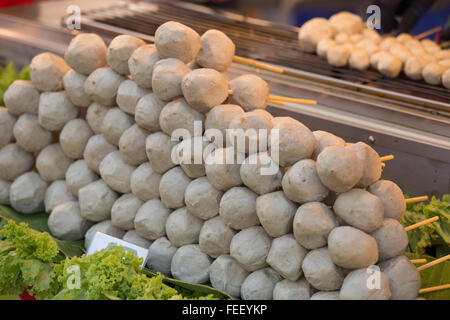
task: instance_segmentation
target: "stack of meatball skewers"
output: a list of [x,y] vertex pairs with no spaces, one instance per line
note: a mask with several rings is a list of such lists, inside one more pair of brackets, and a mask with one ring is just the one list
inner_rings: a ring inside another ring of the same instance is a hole
[[[344,139],[324,131],[312,132],[300,122],[289,117],[274,117],[265,110],[269,99],[269,85],[262,79],[249,73],[228,81],[224,73],[234,57],[235,45],[225,34],[217,30],[209,30],[201,36],[188,27],[172,21],[160,26],[156,32],[154,46],[127,34],[118,36],[107,46],[96,34],[80,34],[73,38],[63,59],[51,53],[38,54],[31,62],[31,81],[15,81],[4,95],[6,108],[0,108],[0,201],[25,214],[45,211],[50,213],[48,227],[56,238],[71,240],[85,239],[87,248],[97,230],[150,249],[147,267],[163,274],[194,283],[207,283],[236,297],[249,299],[415,299],[421,284],[419,273],[411,262],[402,254],[408,243],[406,232],[399,222],[405,210],[405,201],[401,190],[393,181],[381,180],[382,162],[374,149],[362,142],[346,146]],[[247,143],[258,136],[248,136],[243,150],[239,150],[228,129],[279,131],[278,160],[272,158],[274,146],[268,145],[266,150],[252,150]],[[378,267],[379,285],[374,288],[367,286],[370,266]],[[221,132],[224,139],[215,139],[203,133],[211,129]],[[230,154],[243,160],[232,163],[223,162]],[[181,128],[191,135],[173,138]],[[189,160],[181,153],[192,148]],[[269,175],[261,172],[268,167],[275,168]],[[190,161],[199,156],[200,162]]]

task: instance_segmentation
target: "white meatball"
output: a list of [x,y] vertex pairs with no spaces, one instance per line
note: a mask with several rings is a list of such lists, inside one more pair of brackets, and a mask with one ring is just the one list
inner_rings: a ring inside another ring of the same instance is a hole
[[387,300],[391,297],[391,293],[389,283],[389,277],[385,273],[381,272],[377,273],[379,276],[379,287],[375,287],[368,286],[369,281],[370,281],[369,277],[373,277],[372,273],[367,272],[366,267],[361,269],[353,270],[346,276],[342,285],[339,295],[340,300]]
[[317,44],[316,50],[316,54],[322,58],[326,58],[328,49],[337,43],[333,40],[328,38],[322,38]]
[[44,180],[49,182],[57,180],[64,179],[68,167],[72,164],[73,160],[67,157],[59,144],[51,144],[43,149],[39,154],[36,160],[36,168],[40,175]]
[[443,73],[442,76],[442,83],[445,88],[450,89],[450,69],[449,69]]
[[377,64],[377,68],[379,72],[386,76],[390,78],[396,78],[400,73],[402,69],[402,61],[397,57],[387,53],[380,55],[379,60]]
[[59,92],[45,92],[41,94],[39,105],[39,122],[41,126],[50,131],[58,131],[62,129],[66,123],[73,119],[77,117],[79,112],[79,108],[72,104],[64,90]]
[[378,247],[375,239],[369,235],[358,229],[349,226],[335,227],[330,233],[328,237],[328,251],[332,261],[338,266],[349,269],[364,268],[374,264],[378,261]]
[[181,167],[188,177],[193,179],[205,176],[206,172],[205,171],[204,159],[216,148],[213,144],[210,144],[207,138],[202,136],[196,136],[194,137],[185,139],[176,146],[173,150],[174,153],[172,157],[179,163]]
[[314,201],[322,201],[327,197],[329,193],[328,189],[324,186],[319,177],[316,164],[314,160],[308,159],[301,160],[294,164],[284,175],[282,181],[283,190],[288,198],[293,201],[300,203],[304,203]]
[[100,134],[103,121],[104,118],[106,114],[110,109],[110,108],[99,104],[94,102],[88,107],[86,114],[86,120],[88,123],[90,127],[95,134]]
[[68,65],[79,73],[86,75],[88,75],[96,69],[106,65],[106,46],[102,38],[96,34],[92,33],[81,33],[72,39],[67,49],[64,57]]
[[114,190],[121,193],[130,193],[131,191],[130,183],[131,179],[131,175],[136,168],[126,163],[125,162],[120,152],[118,151],[114,151],[105,156],[101,162],[99,166],[100,175],[106,184]]
[[17,211],[24,214],[30,214],[44,211],[44,201],[47,184],[36,172],[31,171],[23,174],[16,178],[11,185],[9,190],[11,207]]
[[127,114],[118,108],[111,108],[104,116],[101,128],[101,132],[105,139],[110,143],[114,145],[118,146],[120,138],[125,131],[132,126],[134,122],[133,117]]
[[48,219],[48,226],[52,235],[62,240],[79,240],[83,239],[85,234],[87,230],[92,224],[88,221],[81,217],[79,204],[75,201],[68,201],[60,204],[53,209]]
[[206,220],[214,217],[219,214],[219,209],[220,201],[224,193],[214,188],[210,181],[205,177],[201,177],[190,182],[185,191],[185,201],[187,209],[195,216],[201,219]]
[[191,70],[186,64],[181,61],[177,59],[171,58],[159,60],[153,67],[152,80],[152,88],[155,95],[160,99],[164,101],[170,101],[175,98],[183,95],[181,85],[183,77],[191,71]]
[[[317,144],[316,140],[312,132],[308,128],[298,121],[289,117],[276,117],[271,120],[272,125],[272,129],[279,129],[279,144],[278,142],[279,162],[280,166],[289,166],[302,159],[310,158],[316,148]],[[272,157],[275,157],[274,149],[270,146]]]
[[358,157],[363,165],[363,174],[361,178],[357,184],[357,186],[362,187],[366,187],[370,185],[380,179],[382,170],[381,169],[381,161],[380,157],[376,151],[372,148],[363,142],[359,142],[346,147],[354,152]]
[[122,238],[125,233],[125,231],[119,229],[112,224],[111,220],[106,220],[95,224],[88,229],[85,235],[85,239],[84,243],[86,249],[89,249],[89,247],[97,231],[98,231],[117,238]]
[[257,194],[245,187],[233,187],[224,194],[220,202],[219,213],[226,225],[234,229],[239,230],[260,224],[256,212],[256,202]]
[[154,241],[149,248],[149,252],[147,262],[147,267],[151,270],[159,272],[169,277],[171,273],[171,261],[177,250],[177,247],[173,246],[169,240],[165,237],[161,237]]
[[141,98],[138,102],[135,109],[135,121],[139,126],[152,132],[162,131],[159,124],[159,116],[166,102],[161,101],[154,93],[149,93]]
[[271,238],[267,234],[262,227],[255,226],[244,229],[235,235],[232,240],[230,246],[230,255],[238,261],[246,270],[251,272],[267,266],[266,258],[268,256],[271,245]]
[[[219,148],[210,153],[205,160],[205,171],[208,178],[212,185],[218,190],[225,191],[235,186],[241,185],[242,181],[240,175],[240,163],[237,161],[240,154],[236,154],[233,147],[226,148]],[[241,154],[241,158],[245,157]]]
[[326,147],[331,146],[345,147],[345,141],[341,138],[334,135],[330,133],[325,131],[318,130],[313,132],[313,134],[317,142],[317,145],[312,155],[312,159],[316,160],[318,156]]
[[1,179],[0,180],[0,204],[9,205],[10,205],[10,197],[9,192],[11,184],[11,182]]
[[370,65],[370,60],[371,56],[378,52],[380,49],[377,43],[378,42],[376,42],[369,38],[365,38],[357,43],[356,46],[359,48],[364,50],[369,56],[369,67]]
[[60,134],[59,139],[60,145],[64,152],[69,158],[76,159],[82,159],[85,148],[91,136],[95,133],[91,130],[87,121],[82,119],[73,119],[67,123],[63,128]]
[[361,18],[357,15],[346,11],[342,11],[333,15],[329,19],[330,24],[339,32],[345,33],[349,35],[356,34],[362,32],[364,27],[364,23]]
[[118,197],[117,193],[115,192],[104,183],[103,180],[97,180],[79,189],[78,196],[80,207],[82,217],[90,221],[98,222],[106,219],[110,219],[111,213],[111,209],[114,203]]
[[165,228],[168,239],[176,246],[179,247],[190,244],[194,244],[199,242],[199,237],[204,221],[194,216],[188,211],[186,207],[183,207],[172,212],[166,221],[166,226]]
[[328,291],[338,290],[342,285],[344,278],[344,274],[343,269],[335,265],[331,259],[327,247],[316,249],[307,253],[302,264],[302,269],[306,279],[313,287],[319,290]]
[[106,56],[106,60],[109,66],[115,71],[120,74],[125,75],[130,73],[128,65],[128,61],[131,56],[136,49],[141,46],[145,45],[144,41],[133,36],[127,35],[118,35],[112,40],[107,49]]
[[296,281],[292,281],[287,279],[285,279],[277,283],[276,284],[273,290],[273,300],[309,300],[311,293],[311,289],[310,284],[303,278]]
[[151,246],[152,242],[152,241],[146,239],[140,236],[136,231],[137,230],[130,230],[126,232],[122,239],[123,240],[128,242],[139,246],[147,249]]
[[65,174],[65,177],[67,188],[72,195],[78,198],[78,193],[79,189],[92,182],[93,182],[99,178],[93,171],[89,169],[85,160],[78,160],[71,164],[68,168]]
[[160,197],[159,196],[159,184],[161,179],[161,175],[155,172],[149,162],[145,162],[135,169],[132,174],[130,182],[131,192],[141,200],[146,201]]
[[177,166],[164,173],[160,181],[159,190],[160,197],[163,203],[169,208],[174,208],[172,209],[180,208],[184,206],[184,199],[185,191],[188,185],[192,180],[185,174],[181,168]]
[[310,202],[304,204],[298,208],[294,218],[293,225],[294,235],[299,244],[308,249],[316,249],[325,246],[327,243],[330,232],[339,225],[334,214],[327,206],[319,202]]
[[117,150],[112,144],[108,143],[102,135],[98,134],[93,136],[89,139],[84,151],[83,156],[89,169],[93,171],[98,174],[100,173],[99,169],[99,165],[106,155]]
[[231,104],[235,104],[240,106],[246,111],[250,111],[256,109],[265,109],[268,103],[269,97],[269,87],[266,81],[259,77],[255,75],[251,74],[245,74],[235,78],[229,82],[229,86],[233,93],[229,97],[227,101]]
[[422,77],[422,73],[423,69],[427,62],[426,60],[419,56],[412,56],[410,57],[409,57],[405,64],[404,69],[405,74],[410,78],[414,80],[420,80],[424,77]]
[[408,258],[402,255],[385,261],[379,264],[381,271],[389,277],[389,285],[391,293],[390,300],[412,300],[416,298],[419,290],[421,287],[421,277],[415,266],[412,264]]
[[210,29],[204,33],[201,37],[201,48],[196,57],[195,60],[197,64],[205,68],[212,68],[220,72],[226,71],[232,62],[233,58],[235,54],[235,46],[232,40],[224,33],[218,30]]
[[351,51],[349,47],[345,45],[335,45],[331,47],[330,47],[327,52],[327,62],[331,65],[337,67],[345,67],[348,63],[350,57]]
[[404,65],[409,58],[410,57],[412,56],[412,53],[406,48],[402,45],[400,44],[394,44],[393,46],[389,48],[389,53],[396,57],[400,59],[403,65]]
[[36,88],[31,81],[21,80],[15,80],[8,88],[3,95],[3,99],[4,103],[8,110],[8,112],[14,115],[20,115],[25,113],[38,114],[40,94]]
[[[229,128],[227,131],[227,140],[230,141],[237,151],[241,153],[248,153],[248,154],[267,151],[269,142],[270,132],[273,126],[272,122],[272,118],[270,114],[263,110],[255,110],[236,116],[231,122]],[[272,154],[273,150],[271,150]]]
[[249,274],[245,269],[240,266],[238,262],[229,255],[221,255],[212,263],[209,270],[209,274],[211,285],[218,290],[223,291],[234,297],[239,297],[242,283],[243,283]]
[[11,131],[14,135],[17,144],[21,147],[26,151],[31,152],[37,152],[41,150],[50,144],[52,140],[52,136],[51,132],[45,129],[39,124],[39,120],[37,115],[31,114],[24,114],[19,117],[14,125],[14,127]]
[[119,198],[115,201],[111,209],[111,220],[114,225],[119,228],[125,230],[130,230],[134,229],[134,223],[135,217],[138,211],[143,204],[144,203],[132,194],[124,194]]
[[141,128],[136,124],[125,130],[120,138],[119,143],[119,149],[126,163],[132,165],[137,166],[147,161],[147,156],[145,150],[145,141],[149,133],[147,130]]
[[360,49],[358,49],[351,52],[349,60],[349,66],[352,68],[362,71],[364,71],[368,69],[370,65],[370,57],[366,50]]
[[340,32],[335,35],[334,40],[337,44],[341,45],[346,44],[351,42],[350,40],[350,36],[346,33]]
[[206,68],[201,68],[192,71],[185,75],[182,80],[181,87],[184,97],[190,106],[200,112],[206,113],[212,108],[217,105],[219,105],[225,101],[228,96],[228,85],[227,80],[224,75],[214,69]]
[[271,268],[265,268],[251,273],[244,281],[241,286],[241,298],[244,300],[273,300],[273,291],[276,284],[282,279],[280,275]]
[[281,186],[281,180],[282,174],[278,166],[266,152],[252,154],[241,164],[240,171],[241,178],[244,184],[259,195],[275,191],[275,189]]
[[221,217],[216,217],[211,219],[204,222],[199,235],[199,243],[200,249],[211,257],[216,258],[223,254],[228,254],[230,249],[230,244],[233,237],[235,235],[235,231],[230,228],[223,223]]
[[78,73],[72,69],[71,69],[64,75],[63,80],[64,88],[68,97],[73,104],[79,107],[88,107],[91,102],[90,96],[85,93],[84,84],[87,78],[85,75]]
[[[244,113],[244,110],[240,106],[229,104],[224,104],[216,106],[209,111],[205,123],[205,134],[216,146],[221,147],[225,146],[227,137],[226,130],[229,126],[233,118]],[[216,137],[220,134],[220,137]]]
[[393,182],[388,180],[380,180],[369,186],[368,191],[376,196],[380,199],[383,204],[384,210],[384,217],[399,220],[401,220],[406,209],[406,205],[403,193],[401,189]]
[[442,83],[442,75],[446,70],[446,68],[440,64],[438,63],[432,62],[430,63],[429,63],[423,68],[422,75],[426,83],[434,85],[441,85]]
[[330,24],[328,20],[323,18],[313,18],[303,24],[299,32],[298,37],[300,41],[300,49],[303,51],[312,53],[316,52],[316,47],[320,40],[332,38],[335,34],[336,31],[334,27]]
[[150,90],[139,87],[134,81],[130,80],[125,80],[119,85],[117,93],[116,100],[117,104],[121,110],[129,114],[134,115],[135,113],[136,106],[139,100],[144,96],[152,92]]
[[172,162],[171,154],[173,148],[177,143],[176,141],[172,141],[170,136],[167,135],[162,132],[157,132],[149,135],[146,139],[145,146],[147,157],[149,160],[153,170],[157,173],[162,174],[171,168],[173,168],[176,164]]
[[67,202],[76,201],[76,198],[71,194],[67,188],[66,182],[63,180],[56,180],[50,184],[45,193],[44,203],[46,212],[50,212],[57,206],[63,203]]
[[152,88],[152,80],[153,68],[156,63],[159,59],[155,45],[144,45],[137,48],[130,57],[128,61],[128,65],[130,73],[132,77],[136,84],[143,88],[150,89]]
[[29,170],[33,167],[34,161],[33,155],[29,153],[22,149],[19,145],[15,144],[9,144],[0,149],[0,178],[8,181],[12,181],[22,174]]
[[288,234],[277,238],[273,239],[266,261],[268,264],[284,278],[295,282],[302,274],[302,263],[308,251],[297,242],[292,234]]
[[135,229],[138,234],[146,239],[155,240],[166,235],[166,230],[165,232],[167,218],[171,212],[159,199],[153,199],[146,202],[141,206],[136,215],[134,222]]
[[33,58],[30,64],[30,77],[33,84],[39,91],[57,91],[63,89],[63,84],[62,79],[64,75],[70,68],[62,58],[52,53],[45,52],[38,55]]
[[180,23],[173,21],[168,21],[158,27],[155,33],[155,44],[160,58],[175,58],[179,59],[185,63],[191,62],[195,58],[201,47],[201,41],[200,37],[196,31]]
[[384,213],[383,205],[380,199],[369,192],[362,189],[353,189],[347,192],[339,194],[333,206],[334,213],[348,224],[365,232],[370,233],[381,227],[383,223]]
[[93,101],[105,106],[111,106],[115,105],[116,101],[116,97],[119,85],[126,80],[125,78],[110,68],[108,67],[103,67],[97,69],[91,73],[88,77],[85,82],[85,91],[90,97]]
[[256,198],[256,209],[257,217],[267,233],[272,237],[278,237],[286,234],[292,232],[292,223],[297,207],[293,202],[288,199],[282,191],[276,191],[274,192],[265,194]]
[[189,106],[184,99],[179,99],[171,102],[164,106],[160,114],[159,119],[159,123],[161,128],[163,132],[170,136],[177,130],[183,129],[187,130],[191,137],[197,135],[201,135],[204,124],[205,116],[201,113]]
[[331,146],[327,147],[318,155],[316,165],[317,172],[322,183],[329,189],[338,193],[347,191],[354,187],[360,180],[363,174],[363,164],[354,151],[344,147]]
[[7,108],[1,107],[0,108],[0,148],[8,144],[13,141],[14,137],[13,133],[13,129],[17,120],[17,118],[10,113]]
[[171,264],[171,272],[175,279],[177,279],[188,282],[193,283],[204,283],[208,282],[209,278],[209,270],[212,260],[204,253],[200,249],[198,245],[194,244],[190,244],[179,248],[176,252],[172,259]]
[[378,247],[379,251],[379,261],[383,261],[388,259],[393,258],[402,254],[406,248],[408,244],[408,236],[404,228],[397,220],[391,219],[387,219],[383,221],[383,225],[378,229],[371,234],[377,242]]

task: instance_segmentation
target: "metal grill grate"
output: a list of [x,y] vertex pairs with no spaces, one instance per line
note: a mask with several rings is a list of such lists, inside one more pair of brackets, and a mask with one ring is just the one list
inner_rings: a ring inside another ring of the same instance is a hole
[[[450,91],[442,87],[429,85],[422,81],[413,81],[402,75],[395,79],[388,78],[373,70],[363,72],[347,68],[337,68],[330,66],[327,62],[315,55],[301,52],[298,47],[297,28],[268,22],[260,23],[221,12],[209,10],[205,11],[200,11],[189,5],[164,3],[152,4],[139,3],[132,5],[120,5],[96,10],[83,14],[87,19],[83,24],[83,28],[90,28],[89,20],[141,33],[153,35],[160,24],[171,20],[175,20],[192,28],[201,34],[209,29],[217,29],[226,33],[236,44],[236,54],[242,56],[334,78],[349,81],[354,83],[363,84],[427,99],[448,103],[450,99]],[[94,27],[98,29],[98,25]]]

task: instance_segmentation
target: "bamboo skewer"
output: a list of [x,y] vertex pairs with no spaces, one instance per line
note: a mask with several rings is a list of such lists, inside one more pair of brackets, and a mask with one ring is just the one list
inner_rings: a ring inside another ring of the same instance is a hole
[[[287,97],[275,95],[269,95],[269,102],[276,104],[283,105],[284,105],[284,102],[290,102],[302,104],[315,105],[317,104],[317,101],[313,100],[296,98]],[[229,95],[231,95],[235,92],[231,89],[229,89],[228,92]]]
[[424,38],[430,35],[438,32],[442,30],[442,27],[440,26],[433,28],[429,30],[419,34],[413,37],[416,39],[419,40]]
[[421,197],[417,197],[405,199],[405,203],[409,204],[410,203],[414,203],[423,201],[427,201],[429,199],[428,196],[419,196]]
[[414,264],[420,264],[425,263],[428,261],[425,259],[411,259],[410,262]]
[[432,261],[428,263],[417,268],[417,272],[418,270],[419,272],[429,268],[438,264],[446,261],[450,259],[450,254],[448,255],[447,255],[438,259]]
[[280,68],[275,67],[262,63],[259,62],[252,59],[250,59],[238,56],[234,56],[233,59],[233,61],[239,63],[251,66],[269,71],[275,72],[278,73],[284,73],[284,70]]
[[441,290],[450,289],[450,284],[443,284],[445,285],[441,285],[427,288],[423,288],[419,290],[419,294],[432,292]]
[[380,157],[380,160],[383,162],[388,161],[394,159],[394,155],[388,155],[386,156]]
[[407,227],[405,227],[405,231],[410,231],[417,228],[425,225],[436,221],[439,220],[439,217],[437,216],[430,218],[415,224],[411,225]]

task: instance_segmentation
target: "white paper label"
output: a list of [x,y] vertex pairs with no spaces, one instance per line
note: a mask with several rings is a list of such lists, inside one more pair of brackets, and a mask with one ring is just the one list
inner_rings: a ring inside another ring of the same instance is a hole
[[134,251],[138,257],[142,258],[143,260],[141,267],[144,267],[147,259],[148,253],[148,249],[144,248],[128,242],[121,239],[116,238],[101,232],[97,231],[95,234],[86,254],[89,255],[95,252],[100,251],[107,248],[112,245],[122,245],[125,249]]

